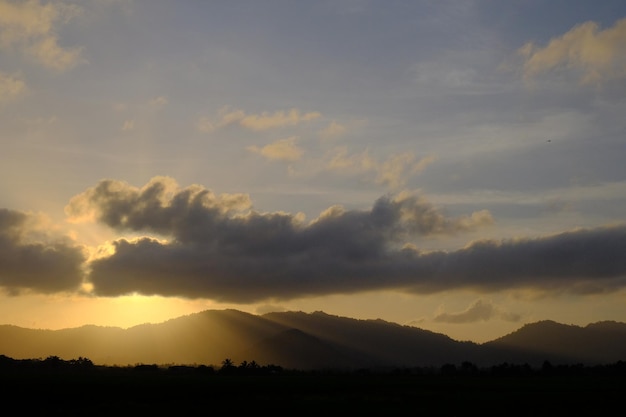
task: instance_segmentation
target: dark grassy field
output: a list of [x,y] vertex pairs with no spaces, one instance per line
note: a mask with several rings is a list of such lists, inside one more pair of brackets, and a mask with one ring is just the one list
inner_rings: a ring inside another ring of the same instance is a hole
[[139,366],[135,367],[37,367],[13,366],[0,370],[0,397],[5,406],[26,415],[81,415],[88,416],[133,415],[223,415],[227,413],[270,413],[284,415],[323,415],[332,411],[363,415],[404,415],[423,416],[476,415],[520,416],[587,415],[608,415],[616,406],[621,408],[626,398],[626,374],[621,367],[589,370],[585,368],[528,372],[452,372],[300,372],[276,369],[263,373],[219,372],[212,368]]
[[69,377],[57,378],[44,377],[37,380],[13,382],[11,388],[2,390],[3,403],[28,414],[47,415],[104,415],[146,413],[186,415],[208,415],[217,410],[227,410],[232,413],[255,412],[292,413],[296,415],[320,415],[332,410],[359,414],[380,413],[407,413],[424,416],[473,414],[490,415],[561,415],[565,412],[575,415],[604,415],[615,407],[622,405],[625,397],[624,378],[604,377],[453,377],[380,375],[376,376],[289,375],[273,376],[213,376],[205,378],[119,375],[82,378]]

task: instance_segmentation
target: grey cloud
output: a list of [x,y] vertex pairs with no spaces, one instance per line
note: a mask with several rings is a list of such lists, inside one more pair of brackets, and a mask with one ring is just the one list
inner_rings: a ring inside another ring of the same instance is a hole
[[86,259],[81,247],[75,246],[68,242],[62,240],[50,241],[35,241],[28,235],[33,234],[29,227],[33,220],[31,215],[17,211],[5,209],[0,209],[0,287],[11,293],[18,293],[25,290],[46,293],[77,290],[83,280],[82,266]]
[[458,233],[490,223],[488,212],[479,212],[464,218],[450,218],[426,202],[414,196],[380,197],[369,210],[346,210],[336,207],[330,208],[309,224],[295,216],[282,213],[259,213],[253,210],[246,196],[238,195],[217,196],[199,186],[183,189],[167,187],[164,179],[155,179],[141,190],[119,182],[106,181],[74,198],[68,207],[68,214],[75,215],[89,213],[112,227],[139,232],[155,232],[170,238],[166,241],[146,237],[138,240],[116,240],[114,255],[92,261],[90,278],[96,294],[111,296],[133,292],[241,302],[277,300],[335,293],[354,293],[367,290],[388,289],[418,293],[431,293],[460,288],[489,292],[513,288],[567,291],[582,293],[611,291],[626,285],[626,225],[575,231],[540,238],[499,241],[477,241],[457,251],[422,252],[411,247],[422,237],[434,234]]
[[492,291],[515,287],[523,287],[566,290],[578,293],[603,292],[626,285],[626,260],[623,249],[626,242],[626,225],[609,227],[575,230],[541,238],[529,239],[530,238],[499,241],[478,241],[460,250],[443,255],[437,275],[442,279],[433,280],[421,285],[423,291],[429,286],[433,291],[457,285]]
[[253,210],[249,197],[243,194],[225,194],[218,196],[204,188],[196,185],[180,189],[170,178],[156,177],[140,189],[115,180],[105,180],[72,199],[65,210],[71,218],[91,217],[115,229],[150,232],[173,237],[180,243],[212,244],[222,249],[232,248],[242,252],[252,251],[273,252],[280,248],[300,251],[353,249],[359,247],[367,250],[392,242],[399,243],[412,236],[442,234],[450,234],[467,231],[492,223],[493,219],[487,211],[479,211],[465,217],[450,218],[426,201],[414,195],[384,196],[377,200],[371,210],[347,211],[340,207],[333,207],[325,211],[318,219],[307,225],[296,216],[282,213],[260,213]]

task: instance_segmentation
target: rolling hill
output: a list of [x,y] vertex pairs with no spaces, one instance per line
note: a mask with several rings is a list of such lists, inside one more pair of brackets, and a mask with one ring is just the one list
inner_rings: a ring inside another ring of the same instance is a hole
[[85,357],[97,364],[107,365],[166,364],[208,365],[219,366],[226,357],[236,364],[246,361],[262,364],[273,364],[292,369],[343,369],[415,367],[439,367],[443,365],[470,362],[479,366],[489,366],[505,363],[539,366],[545,361],[557,364],[608,364],[626,359],[626,323],[600,322],[581,327],[545,321],[525,325],[515,332],[483,344],[457,341],[445,335],[381,320],[360,320],[323,313],[281,312],[255,315],[235,310],[208,310],[156,324],[144,324],[126,329],[88,325],[76,328],[57,330],[28,329],[10,325],[0,325],[0,354],[17,359],[42,358],[54,356],[65,359]]

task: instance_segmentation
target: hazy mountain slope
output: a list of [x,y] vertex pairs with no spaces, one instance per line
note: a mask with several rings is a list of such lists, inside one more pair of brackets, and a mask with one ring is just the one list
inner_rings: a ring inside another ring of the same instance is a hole
[[351,352],[341,347],[323,340],[297,329],[290,329],[263,340],[240,353],[242,357],[254,358],[257,363],[276,364],[286,368],[307,370],[314,369],[353,369],[362,366],[367,363],[367,358],[363,358],[359,352]]
[[110,365],[124,365],[142,363],[210,364],[215,365],[220,364],[223,359],[244,348],[285,330],[282,326],[254,315],[234,310],[209,310],[203,312],[181,317],[157,324],[143,324],[126,329],[92,326],[58,330],[58,331],[26,329],[13,326],[0,326],[0,353],[16,358],[44,358],[52,355],[69,359],[81,356],[90,358],[93,362]]
[[314,336],[337,344],[350,351],[360,352],[362,358],[370,358],[369,366],[439,366],[445,363],[453,363],[465,361],[478,362],[483,362],[480,349],[477,344],[455,341],[447,336],[413,327],[401,325],[381,320],[360,320],[330,315],[322,312],[316,312],[309,314],[298,312],[286,312],[282,313],[270,313],[263,316],[268,319],[290,327],[297,328]]
[[259,316],[235,310],[208,310],[156,324],[145,324],[126,329],[90,326],[55,331],[30,329],[7,325],[0,326],[0,354],[19,359],[58,357],[65,359],[87,357],[97,364],[111,365],[158,364],[201,364],[219,366],[227,357],[235,364],[254,361],[261,365],[270,364],[299,369],[324,368],[429,367],[438,367],[447,363],[458,364],[470,362],[480,366],[490,366],[505,363],[529,364],[537,367],[547,360],[555,364],[562,363],[602,364],[626,360],[626,323],[600,322],[581,327],[546,321],[526,325],[515,332],[482,345],[456,341],[442,334],[379,320],[359,320],[322,313],[284,312]]
[[157,324],[145,324],[127,329],[120,347],[126,354],[119,356],[119,363],[159,363],[196,364],[219,365],[226,357],[231,358],[235,352],[285,330],[285,328],[255,315],[235,310],[210,310],[181,317]]
[[575,363],[610,363],[626,359],[626,324],[614,322],[601,322],[588,325],[584,327],[562,324],[552,321],[541,321],[526,325],[514,332],[484,344],[484,346],[499,349],[502,355],[499,359],[502,361],[517,362],[522,358],[531,358],[535,361],[542,360]]
[[101,359],[117,349],[115,341],[122,337],[124,329],[109,327],[85,326],[73,329],[56,330],[58,331],[35,329],[29,329],[3,324],[0,328],[0,353],[17,359],[44,358],[50,356],[58,356],[64,358],[77,358],[81,356],[97,357]]

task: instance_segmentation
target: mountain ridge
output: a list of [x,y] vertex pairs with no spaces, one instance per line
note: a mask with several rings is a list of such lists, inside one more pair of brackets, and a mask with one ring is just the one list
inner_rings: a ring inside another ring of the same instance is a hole
[[484,343],[455,340],[444,334],[379,319],[358,319],[328,314],[322,311],[307,313],[300,311],[275,312],[258,315],[233,309],[203,311],[173,318],[160,323],[146,323],[126,328],[91,325],[56,330],[30,329],[13,325],[0,325],[0,354],[16,358],[32,358],[54,356],[65,358],[88,357],[95,363],[110,365],[125,365],[141,363],[219,365],[226,357],[237,363],[252,361],[302,369],[343,368],[347,369],[440,366],[444,364],[470,362],[479,366],[489,366],[500,363],[515,363],[539,366],[546,361],[560,363],[603,364],[626,360],[626,322],[602,321],[582,326],[563,324],[548,319],[526,324],[511,333]]

